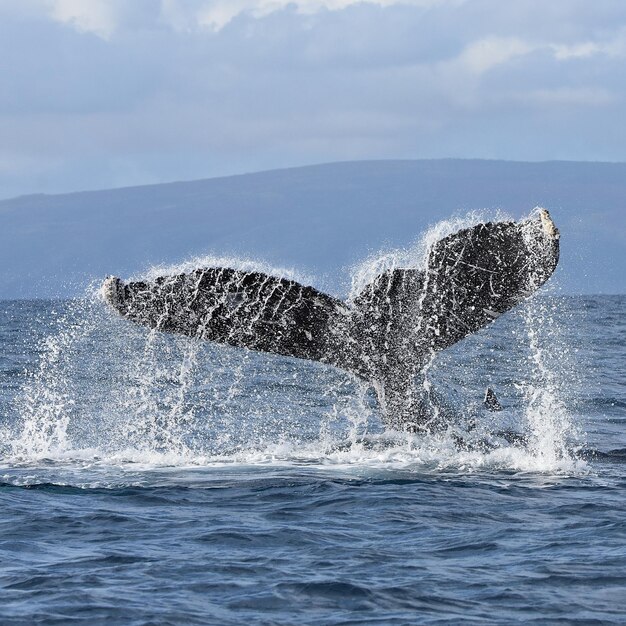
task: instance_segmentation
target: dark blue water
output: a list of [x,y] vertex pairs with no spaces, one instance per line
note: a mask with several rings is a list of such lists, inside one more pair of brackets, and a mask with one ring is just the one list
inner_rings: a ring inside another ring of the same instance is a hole
[[[430,437],[384,432],[373,396],[342,373],[314,364],[200,344],[187,339],[151,334],[107,313],[97,298],[78,302],[1,302],[0,310],[0,624],[271,624],[626,623],[626,296],[565,298],[547,295],[536,299],[440,356],[427,373],[451,418],[451,431]],[[495,389],[505,410],[498,414],[482,410],[481,398],[487,384]]]

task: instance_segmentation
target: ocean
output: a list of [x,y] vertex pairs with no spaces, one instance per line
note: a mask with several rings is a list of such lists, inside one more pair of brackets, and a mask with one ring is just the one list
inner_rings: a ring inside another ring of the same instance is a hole
[[[426,375],[450,417],[450,430],[430,435],[385,431],[373,393],[346,374],[323,365],[210,344],[150,331],[115,316],[95,294],[73,301],[0,301],[0,624],[60,624],[319,624],[622,624],[626,622],[626,296],[563,296],[550,288],[435,358]],[[486,386],[494,389],[504,410],[490,413],[481,404]]]

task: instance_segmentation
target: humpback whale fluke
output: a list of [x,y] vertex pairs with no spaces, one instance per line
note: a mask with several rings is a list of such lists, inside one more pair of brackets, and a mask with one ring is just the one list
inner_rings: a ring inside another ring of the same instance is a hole
[[559,233],[546,210],[540,209],[536,215],[520,222],[490,222],[463,229],[434,243],[428,251],[426,269],[398,268],[381,273],[350,302],[343,301],[292,280],[264,274],[215,266],[153,280],[126,283],[115,277],[106,278],[102,291],[107,302],[127,319],[156,329],[247,349],[318,361],[349,371],[375,386],[387,426],[400,429],[431,428],[414,380],[434,354],[482,328],[532,294],[551,276],[559,260]]

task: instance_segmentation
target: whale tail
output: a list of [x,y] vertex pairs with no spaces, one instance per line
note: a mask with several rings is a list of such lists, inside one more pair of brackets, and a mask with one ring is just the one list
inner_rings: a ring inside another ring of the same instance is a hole
[[425,270],[406,268],[387,271],[375,278],[351,304],[289,279],[225,268],[203,268],[190,273],[159,277],[155,280],[126,283],[115,277],[106,278],[102,290],[105,300],[125,318],[156,329],[253,350],[318,361],[346,370],[370,382],[377,391],[386,423],[395,428],[422,428],[429,418],[422,408],[423,400],[415,390],[414,379],[433,355],[484,327],[536,291],[553,273],[559,258],[559,234],[547,211],[543,210],[523,222],[491,222],[464,229],[437,241],[430,249]]

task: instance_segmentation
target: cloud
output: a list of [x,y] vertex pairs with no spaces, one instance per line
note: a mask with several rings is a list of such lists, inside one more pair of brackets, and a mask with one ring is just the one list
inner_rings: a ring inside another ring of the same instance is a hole
[[471,43],[460,55],[459,60],[469,71],[477,74],[481,74],[497,66],[505,63],[516,57],[523,56],[536,49],[536,46],[517,38],[503,38],[491,37]]
[[427,9],[444,4],[459,5],[468,0],[134,0],[130,2],[126,0],[21,0],[20,4],[9,0],[0,0],[0,12],[24,15],[44,15],[54,20],[74,28],[80,32],[92,33],[107,40],[115,33],[128,27],[128,16],[136,15],[138,7],[149,21],[156,22],[178,30],[192,30],[206,27],[217,32],[239,15],[260,19],[274,13],[288,9],[304,15],[312,15],[321,11],[339,11],[355,5],[367,4],[382,7],[401,5]]
[[626,3],[567,0],[502,2],[498,0],[355,1],[351,0],[282,1],[218,0],[0,0],[0,57],[4,87],[0,92],[0,194],[85,188],[198,177],[315,162],[357,158],[476,157],[519,159],[626,159],[626,131],[621,120],[626,90],[623,67],[626,54]]
[[606,41],[586,41],[570,45],[564,44],[552,44],[552,48],[557,59],[561,60],[580,59],[587,58],[598,55],[604,55],[610,57],[626,57],[626,30],[621,30],[616,36]]
[[50,15],[55,20],[71,25],[81,32],[92,32],[106,39],[112,35],[117,25],[117,13],[115,4],[109,0],[55,0],[49,4]]
[[294,8],[298,13],[311,15],[323,10],[332,11],[339,11],[355,5],[364,4],[375,5],[381,7],[388,7],[399,4],[422,8],[429,8],[446,3],[460,4],[461,0],[212,0],[204,3],[203,7],[197,14],[199,24],[208,26],[217,30],[222,28],[239,15],[246,14],[257,18],[261,18],[287,8]]

